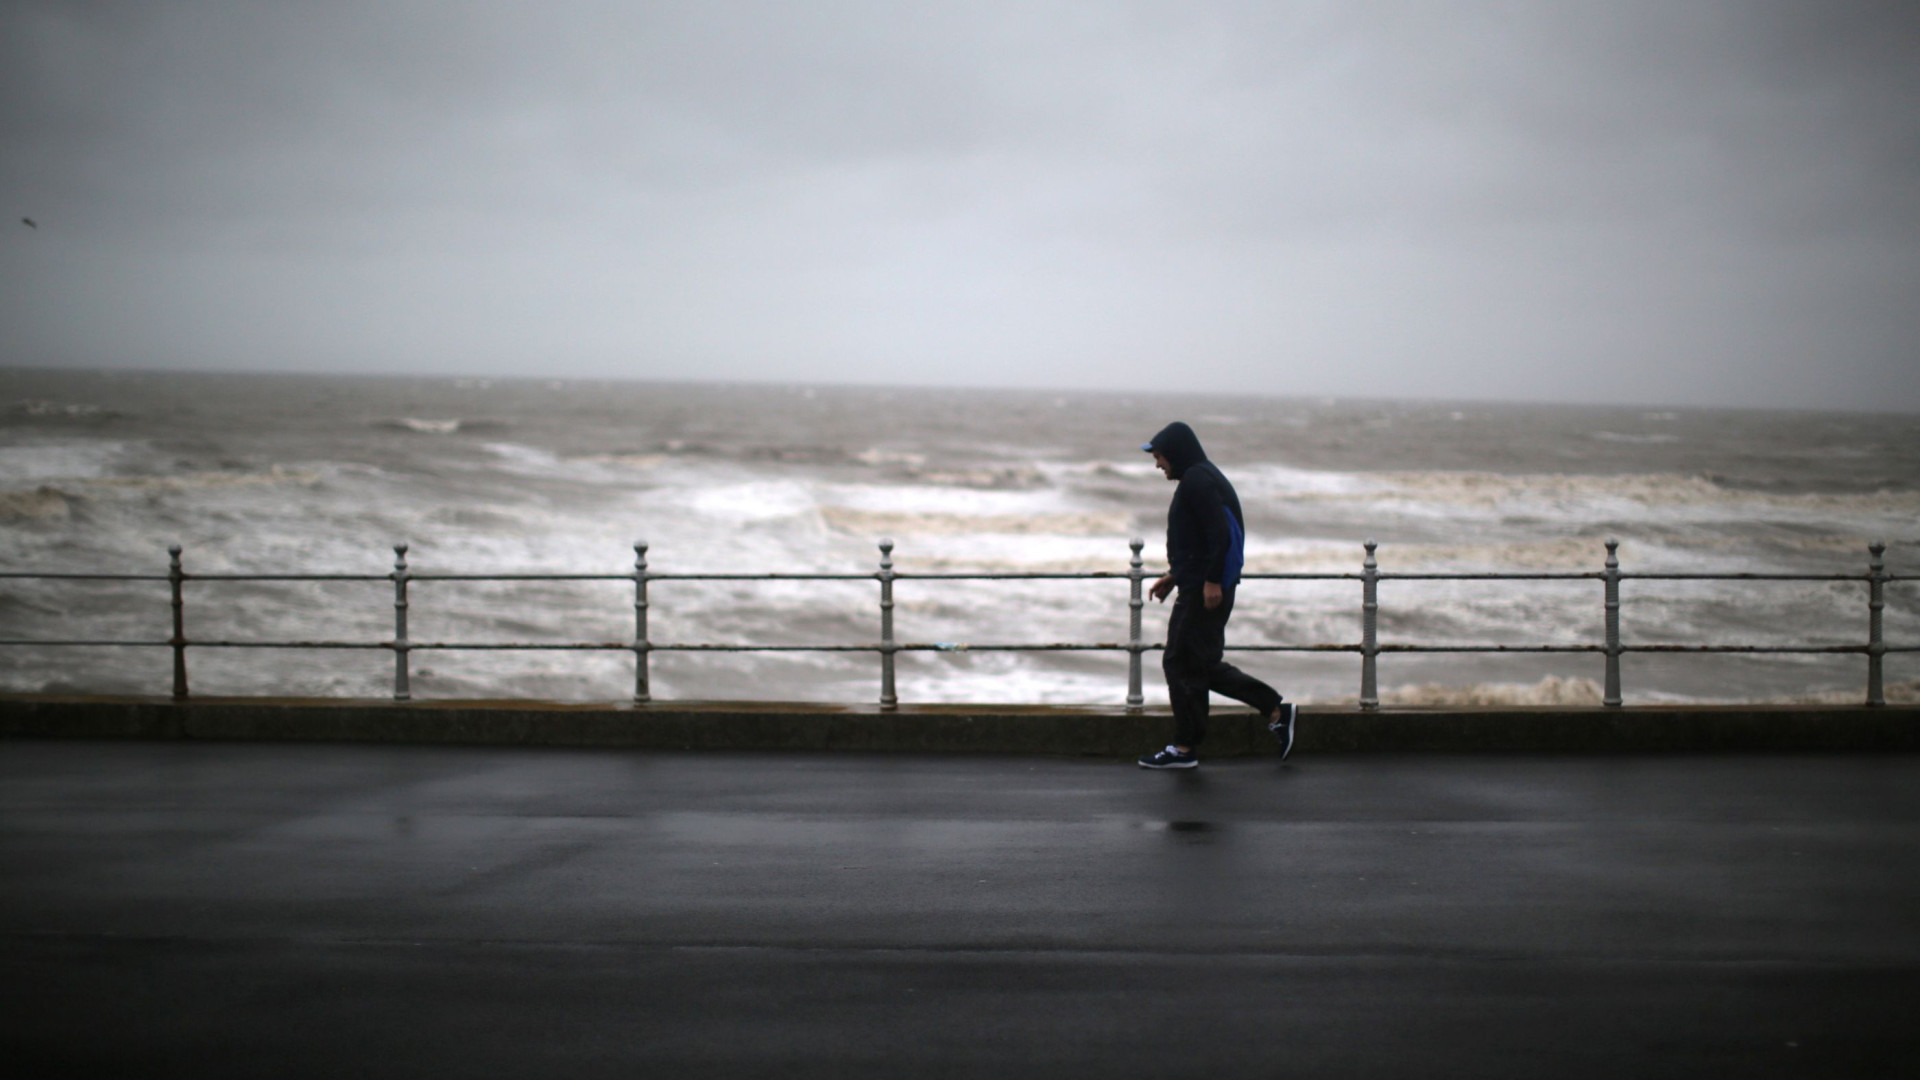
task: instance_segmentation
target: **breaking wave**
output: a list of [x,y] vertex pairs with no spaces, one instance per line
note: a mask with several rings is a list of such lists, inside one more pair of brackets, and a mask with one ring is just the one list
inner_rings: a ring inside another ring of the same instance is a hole
[[831,529],[855,535],[894,535],[899,536],[988,534],[1070,536],[1125,536],[1130,522],[1129,514],[1106,512],[1018,514],[968,514],[929,512],[895,512],[859,509],[841,506],[824,506],[818,511]]
[[373,426],[388,430],[405,431],[422,434],[452,434],[461,430],[464,421],[457,418],[451,419],[436,419],[409,417],[402,417],[394,419],[375,422]]
[[[1769,703],[1783,704],[1859,705],[1863,699],[1862,693],[1857,689],[1806,694],[1798,694],[1769,698]],[[1883,689],[1886,702],[1890,705],[1920,705],[1920,679],[1885,683]]]
[[66,521],[72,512],[66,494],[51,485],[43,485],[36,489],[24,491],[0,492],[0,521],[5,523]]
[[375,421],[370,425],[376,429],[428,435],[499,433],[507,430],[510,425],[498,420],[454,418],[400,417]]
[[107,419],[117,418],[120,414],[93,404],[81,403],[61,403],[47,400],[30,399],[15,402],[10,411],[16,415],[35,419],[74,420]]
[[1456,686],[1430,683],[1397,687],[1380,692],[1380,700],[1383,705],[1404,706],[1471,707],[1524,706],[1599,706],[1603,696],[1599,685],[1592,679],[1548,676],[1533,684],[1490,683]]
[[184,491],[194,489],[238,488],[292,485],[312,485],[321,482],[321,473],[316,470],[275,465],[259,472],[198,472],[164,476],[127,476],[97,477],[73,482],[74,486],[91,490]]
[[63,481],[107,475],[122,462],[149,454],[152,449],[145,444],[103,440],[57,439],[30,442],[0,447],[0,481],[17,484],[41,481]]
[[1516,504],[1545,505],[1562,509],[1611,502],[1650,507],[1715,507],[1735,513],[1759,509],[1813,512],[1822,511],[1920,513],[1920,491],[1884,491],[1869,493],[1764,493],[1725,487],[1709,476],[1670,474],[1581,475],[1575,474],[1507,474],[1435,471],[1357,474],[1367,486],[1359,490],[1299,492],[1294,497],[1376,501],[1414,500],[1458,507],[1493,509]]
[[1661,445],[1681,442],[1680,436],[1668,433],[1654,433],[1646,434],[1620,433],[1609,431],[1599,431],[1591,434],[1591,438],[1597,441],[1619,443],[1633,445]]
[[912,466],[905,471],[909,478],[927,484],[997,490],[1027,490],[1043,486],[1048,482],[1042,469],[1030,466],[1003,466],[963,469],[925,469]]
[[87,476],[63,480],[60,485],[42,484],[37,487],[0,492],[0,523],[63,522],[72,519],[75,503],[119,492],[144,493],[174,493],[201,490],[316,484],[322,479],[317,471],[276,467],[260,472],[212,472],[159,476]]

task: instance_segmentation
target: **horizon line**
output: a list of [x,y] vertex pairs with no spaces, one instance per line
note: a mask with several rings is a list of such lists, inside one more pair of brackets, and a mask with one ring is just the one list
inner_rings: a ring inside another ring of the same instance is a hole
[[3,362],[0,372],[52,373],[78,375],[270,378],[441,382],[619,384],[694,387],[849,391],[1061,395],[1118,398],[1146,395],[1193,400],[1231,398],[1321,404],[1373,404],[1584,409],[1635,409],[1699,413],[1784,413],[1879,416],[1920,418],[1920,408],[1819,405],[1714,405],[1626,399],[1570,400],[1557,398],[1408,396],[1246,390],[1213,392],[1125,387],[1086,387],[928,382],[880,382],[828,379],[659,377],[647,375],[505,374],[473,372],[416,372],[291,369],[268,370],[210,367],[67,365],[55,363]]

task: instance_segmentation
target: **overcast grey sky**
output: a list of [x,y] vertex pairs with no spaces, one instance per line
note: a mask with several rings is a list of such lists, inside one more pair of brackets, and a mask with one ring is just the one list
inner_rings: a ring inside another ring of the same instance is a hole
[[1920,409],[1920,5],[1838,2],[1239,3],[571,2],[90,3],[7,0],[0,21],[0,363],[34,365],[1233,390],[1258,393]]

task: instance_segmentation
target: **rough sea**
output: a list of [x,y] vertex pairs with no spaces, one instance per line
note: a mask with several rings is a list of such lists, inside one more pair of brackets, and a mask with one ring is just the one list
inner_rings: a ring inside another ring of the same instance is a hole
[[[1145,538],[1148,568],[1161,567],[1168,485],[1137,446],[1169,420],[1188,420],[1237,489],[1247,512],[1250,572],[1358,572],[1369,537],[1383,571],[1599,571],[1614,535],[1625,571],[1861,573],[1870,539],[1885,540],[1890,571],[1920,573],[1920,416],[1087,393],[525,380],[96,373],[0,370],[0,571],[164,573],[169,543],[182,545],[188,572],[387,573],[402,541],[414,572],[627,572],[642,538],[654,572],[872,572],[887,536],[899,571],[1126,571],[1129,536]],[[1864,643],[1869,615],[1863,582],[1625,582],[1622,630],[1627,643]],[[897,582],[896,635],[902,641],[962,643],[1126,640],[1126,581]],[[653,582],[650,627],[655,642],[862,644],[878,640],[878,586],[873,582]],[[1599,582],[1384,582],[1379,637],[1386,643],[1599,643],[1603,627]],[[633,634],[631,582],[422,582],[410,587],[414,641],[622,641]],[[394,629],[390,583],[187,583],[186,632],[195,640],[389,640]],[[1110,703],[1125,699],[1124,654],[947,652],[900,656],[902,702]],[[1629,655],[1622,662],[1627,702],[1863,699],[1864,657]],[[872,654],[656,653],[651,661],[655,699],[876,700],[879,662]],[[1599,656],[1386,655],[1379,660],[1382,698],[1391,703],[1598,701]],[[634,662],[621,652],[416,652],[414,697],[628,700]],[[165,582],[0,581],[0,639],[165,639],[172,629]],[[201,648],[188,653],[195,694],[381,697],[393,689],[389,652]],[[1242,586],[1228,644],[1352,643],[1360,639],[1360,583],[1252,581]],[[0,686],[13,690],[167,694],[172,662],[166,648],[0,646]],[[1354,700],[1360,661],[1351,654],[1239,653],[1229,657],[1302,702]],[[1920,643],[1920,587],[1890,584],[1885,633],[1893,643]],[[1913,699],[1920,660],[1888,656],[1889,697]],[[1147,654],[1147,700],[1165,702],[1155,654]],[[1148,604],[1147,639],[1158,641],[1166,610]]]

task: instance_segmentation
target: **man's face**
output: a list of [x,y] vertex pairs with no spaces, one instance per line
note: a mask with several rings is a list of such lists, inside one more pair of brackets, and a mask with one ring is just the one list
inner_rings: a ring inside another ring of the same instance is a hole
[[1163,472],[1167,480],[1171,481],[1175,479],[1173,466],[1162,451],[1154,450],[1153,457],[1155,466]]

